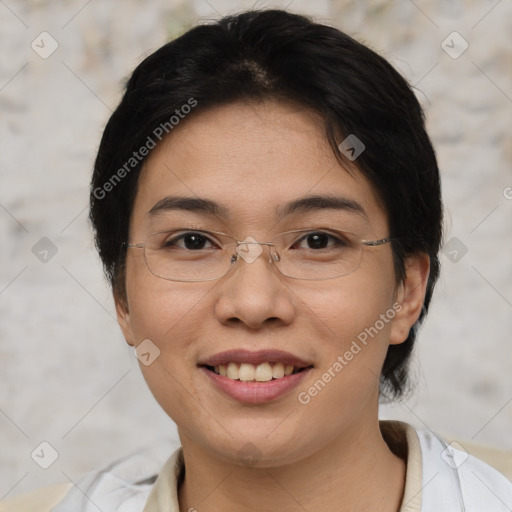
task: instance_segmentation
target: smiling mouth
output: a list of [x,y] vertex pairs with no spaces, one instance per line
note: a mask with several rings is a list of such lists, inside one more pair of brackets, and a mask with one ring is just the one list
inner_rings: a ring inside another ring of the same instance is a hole
[[267,382],[284,378],[301,372],[312,367],[312,365],[303,367],[297,367],[292,365],[279,362],[266,362],[256,365],[248,363],[242,363],[230,362],[227,364],[220,364],[215,366],[201,365],[206,369],[216,374],[229,379],[247,382]]

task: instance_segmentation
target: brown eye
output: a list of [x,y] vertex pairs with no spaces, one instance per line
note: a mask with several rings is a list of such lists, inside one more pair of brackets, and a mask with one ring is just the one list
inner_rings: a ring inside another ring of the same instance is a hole
[[163,247],[166,248],[179,248],[186,249],[192,251],[200,250],[206,248],[211,248],[206,246],[208,243],[212,243],[210,239],[204,235],[196,232],[188,232],[174,237],[169,239],[164,242]]
[[306,235],[294,244],[294,246],[299,245],[305,242],[307,244],[306,247],[298,247],[301,248],[312,249],[317,250],[324,249],[335,246],[345,246],[346,242],[342,239],[328,233],[322,232],[311,232]]

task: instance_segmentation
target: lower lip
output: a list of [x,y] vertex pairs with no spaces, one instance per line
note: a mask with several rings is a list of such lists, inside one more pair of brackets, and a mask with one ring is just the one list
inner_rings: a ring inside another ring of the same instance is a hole
[[298,373],[287,376],[277,379],[265,382],[247,382],[238,380],[234,380],[217,374],[204,367],[199,368],[214,383],[219,390],[232,398],[241,402],[257,404],[272,401],[284,395],[299,385],[312,368],[308,368]]

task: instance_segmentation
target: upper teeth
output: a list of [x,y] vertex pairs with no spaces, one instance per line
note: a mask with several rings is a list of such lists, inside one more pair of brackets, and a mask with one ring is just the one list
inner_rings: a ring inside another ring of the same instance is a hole
[[249,381],[254,381],[264,382],[290,375],[294,372],[294,365],[285,365],[282,363],[271,363],[267,362],[256,365],[245,363],[238,364],[234,362],[230,362],[226,365],[219,365],[214,367],[214,372],[221,375],[234,380]]

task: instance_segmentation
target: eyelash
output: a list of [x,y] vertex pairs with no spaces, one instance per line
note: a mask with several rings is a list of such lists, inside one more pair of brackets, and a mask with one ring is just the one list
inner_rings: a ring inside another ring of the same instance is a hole
[[[207,235],[202,232],[198,231],[188,231],[164,241],[162,245],[163,248],[169,248],[176,247],[178,242],[181,240],[184,240],[187,235],[196,235],[202,238],[210,243],[215,243]],[[305,240],[312,235],[321,235],[326,236],[336,242],[332,245],[328,245],[327,248],[332,247],[338,245],[345,245],[348,243],[346,241],[342,240],[336,236],[325,231],[319,230],[314,230],[305,232],[303,236],[297,240],[293,242],[292,246],[299,244]]]

